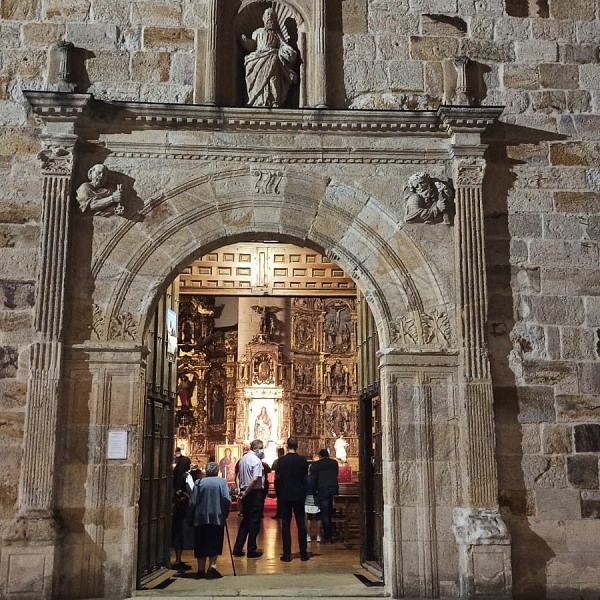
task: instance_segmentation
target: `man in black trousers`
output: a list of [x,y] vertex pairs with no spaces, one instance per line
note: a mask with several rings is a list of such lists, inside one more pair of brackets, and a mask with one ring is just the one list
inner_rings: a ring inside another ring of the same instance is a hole
[[260,558],[264,552],[257,549],[257,544],[256,540],[259,532],[264,505],[263,489],[264,483],[264,473],[263,466],[258,454],[263,447],[263,442],[259,439],[252,441],[250,450],[238,462],[238,476],[241,493],[239,497],[242,505],[243,516],[233,550],[233,556],[239,557],[244,556],[243,548],[247,538],[247,558]]
[[305,484],[305,477],[308,472],[308,461],[297,453],[298,441],[294,436],[287,439],[288,453],[278,459],[277,469],[278,487],[278,505],[282,523],[283,554],[280,558],[281,561],[288,562],[292,561],[291,550],[291,519],[293,511],[297,527],[301,561],[305,561],[309,559],[307,551],[307,540],[304,508],[306,495]]
[[323,530],[324,534],[323,541],[327,543],[332,541],[332,529],[333,497],[339,493],[338,475],[339,467],[337,460],[330,458],[327,448],[319,451],[320,459],[311,465],[311,474],[314,486],[317,492],[321,518],[323,525]]

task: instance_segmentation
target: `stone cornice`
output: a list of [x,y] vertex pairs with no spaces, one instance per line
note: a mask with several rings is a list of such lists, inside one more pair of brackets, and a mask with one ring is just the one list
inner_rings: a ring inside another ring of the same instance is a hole
[[99,118],[106,128],[110,122],[111,128],[119,125],[131,129],[187,129],[246,130],[264,132],[298,131],[373,134],[401,134],[439,136],[446,137],[458,132],[481,133],[498,119],[503,107],[462,107],[442,106],[436,111],[384,111],[305,109],[223,108],[213,106],[94,100],[91,94],[26,91],[25,95],[35,113],[45,122],[58,121],[80,117],[79,124],[85,127],[99,128]]
[[75,121],[82,115],[92,98],[91,94],[83,94],[52,92],[45,92],[29,91],[25,90],[24,94],[36,115],[45,123],[43,124],[54,122]]

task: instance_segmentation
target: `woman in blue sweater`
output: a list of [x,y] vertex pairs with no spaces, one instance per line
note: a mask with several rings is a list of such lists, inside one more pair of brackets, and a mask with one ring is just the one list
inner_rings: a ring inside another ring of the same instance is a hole
[[[198,566],[197,578],[215,579],[223,577],[216,567],[217,557],[222,554],[225,527],[231,504],[228,488],[226,480],[218,477],[219,467],[216,462],[209,462],[206,468],[206,476],[195,482],[188,513],[189,522],[194,526],[194,554],[197,560]],[[206,562],[209,558],[209,567],[206,571]]]

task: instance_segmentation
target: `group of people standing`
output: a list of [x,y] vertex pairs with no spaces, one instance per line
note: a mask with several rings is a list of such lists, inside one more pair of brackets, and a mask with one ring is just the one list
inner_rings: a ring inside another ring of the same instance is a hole
[[[313,463],[309,470],[309,462],[298,453],[298,440],[294,436],[287,439],[287,453],[279,456],[273,466],[275,474],[275,488],[277,499],[277,514],[282,520],[282,554],[280,558],[283,562],[290,562],[292,558],[291,521],[293,516],[296,522],[301,561],[309,560],[307,549],[308,536],[305,522],[307,505],[318,506],[318,511],[323,527],[323,543],[331,542],[332,532],[333,498],[339,491],[338,478],[339,462],[330,458],[328,450],[324,449],[319,452],[319,460]],[[249,558],[260,558],[263,554],[257,547],[257,539],[263,514],[264,498],[261,492],[266,478],[263,466],[259,457],[263,444],[259,439],[252,441],[250,452],[246,453],[239,462],[238,478],[240,490],[241,509],[243,516],[233,550],[233,555],[239,557],[245,555]],[[247,541],[247,554],[243,549]]]
[[[297,526],[300,557],[303,562],[310,559],[306,546],[309,540],[305,520],[307,512],[314,515],[318,512],[323,528],[322,542],[327,543],[332,541],[333,498],[339,492],[338,479],[338,461],[330,458],[327,448],[320,451],[318,460],[309,467],[308,461],[298,453],[298,440],[294,436],[287,439],[287,453],[280,455],[274,465],[278,515],[281,519],[282,535],[282,548],[281,561],[290,562],[292,558],[291,520],[293,515]],[[222,554],[225,528],[231,505],[228,485],[226,479],[217,477],[220,465],[210,461],[206,467],[205,477],[197,479],[190,489],[188,477],[183,477],[185,467],[189,468],[189,459],[181,456],[174,469],[174,486],[176,476],[185,481],[186,489],[180,482],[175,486],[189,491],[189,500],[182,517],[188,525],[193,525],[194,537],[194,554],[198,563],[197,577],[211,579],[222,577],[216,566],[218,556]],[[259,438],[250,443],[250,448],[237,463],[236,468],[239,487],[238,508],[242,517],[232,552],[234,557],[260,558],[264,553],[256,546],[264,509],[264,500],[267,477],[261,457],[263,443]],[[181,551],[177,552],[175,568],[182,570],[190,567],[181,562]]]

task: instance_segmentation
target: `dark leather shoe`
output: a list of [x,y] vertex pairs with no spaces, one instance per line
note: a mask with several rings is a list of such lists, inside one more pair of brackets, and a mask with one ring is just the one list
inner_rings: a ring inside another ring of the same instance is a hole
[[303,553],[305,554],[301,554],[301,561],[308,561],[310,557],[309,556],[307,553]]
[[195,574],[195,578],[198,579],[204,579],[206,578],[206,574],[205,571],[199,571]]
[[234,549],[233,554],[233,556],[236,557],[241,557],[245,556],[245,552],[241,551],[235,551]]
[[263,552],[261,551],[256,551],[252,552],[248,552],[247,555],[248,558],[260,558],[263,554]]
[[280,558],[281,561],[286,562],[291,562],[292,560],[292,559],[291,555],[283,554]]

